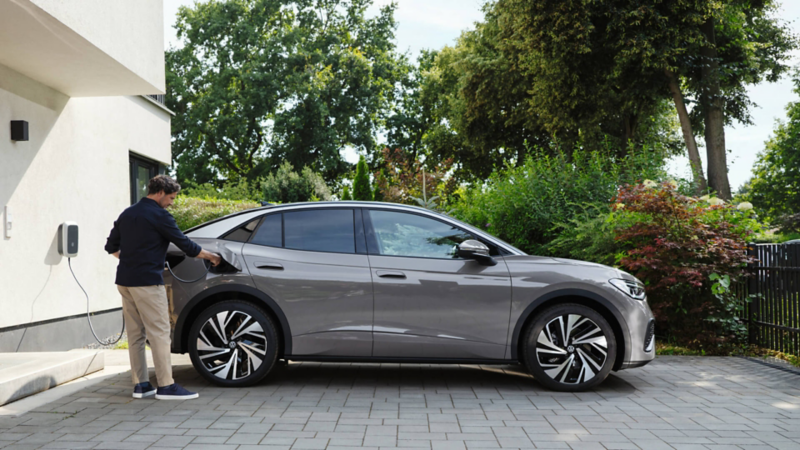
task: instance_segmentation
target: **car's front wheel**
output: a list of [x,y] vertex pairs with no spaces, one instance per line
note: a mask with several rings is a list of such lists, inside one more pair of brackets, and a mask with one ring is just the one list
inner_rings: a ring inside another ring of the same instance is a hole
[[592,388],[605,380],[613,367],[616,358],[617,346],[613,330],[603,316],[596,311],[586,306],[578,304],[563,304],[545,310],[535,318],[528,328],[524,340],[523,353],[524,363],[536,380],[549,389],[560,391],[580,391]]
[[269,315],[260,308],[249,303],[238,301],[226,301],[214,305],[201,312],[190,329],[189,340],[189,353],[195,369],[203,376],[214,384],[227,387],[249,386],[263,379],[275,365],[278,344],[277,329]]

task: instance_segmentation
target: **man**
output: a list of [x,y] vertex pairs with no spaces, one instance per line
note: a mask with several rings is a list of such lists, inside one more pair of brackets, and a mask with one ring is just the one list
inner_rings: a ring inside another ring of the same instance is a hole
[[[221,256],[204,250],[181,232],[172,216],[165,208],[171,206],[181,186],[167,175],[158,175],[148,182],[148,196],[124,210],[115,223],[107,240],[105,250],[120,260],[117,270],[116,283],[122,296],[123,314],[127,332],[132,375],[134,386],[133,398],[143,398],[155,394],[157,399],[174,400],[197,398],[198,394],[187,390],[174,382],[172,377],[169,311],[168,301],[162,275],[168,246],[171,241],[188,256],[209,260],[215,266],[221,262]],[[158,385],[157,389],[150,384],[145,350],[146,338],[151,346]]]

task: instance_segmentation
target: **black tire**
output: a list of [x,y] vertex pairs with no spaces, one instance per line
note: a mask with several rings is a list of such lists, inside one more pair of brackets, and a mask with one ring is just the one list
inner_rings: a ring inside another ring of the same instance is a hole
[[190,357],[195,368],[201,375],[214,384],[225,387],[241,387],[253,385],[261,380],[274,368],[277,357],[279,341],[276,327],[272,319],[262,308],[246,302],[232,300],[218,303],[201,312],[191,327],[188,339]]
[[[526,367],[538,382],[550,390],[569,392],[583,391],[595,387],[607,378],[614,365],[617,352],[617,344],[612,328],[602,315],[587,306],[569,303],[549,308],[538,315],[527,328],[523,343],[523,361]],[[566,342],[562,342],[567,331]]]

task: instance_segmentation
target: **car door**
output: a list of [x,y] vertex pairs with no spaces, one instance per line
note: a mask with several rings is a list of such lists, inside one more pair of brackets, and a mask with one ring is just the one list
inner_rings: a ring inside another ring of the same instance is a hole
[[244,245],[243,255],[257,288],[268,295],[280,306],[288,321],[292,336],[291,355],[358,356],[371,356],[372,336],[373,292],[360,209],[346,208],[316,208],[297,210],[292,209],[267,214],[250,240]]
[[390,357],[484,359],[502,359],[505,353],[511,301],[511,284],[507,267],[500,256],[495,257],[499,264],[492,266],[482,265],[476,261],[463,259],[455,255],[455,245],[468,239],[475,239],[472,234],[449,223],[424,215],[401,211],[375,208],[364,211],[369,257],[373,279],[375,307],[373,337],[373,357]]

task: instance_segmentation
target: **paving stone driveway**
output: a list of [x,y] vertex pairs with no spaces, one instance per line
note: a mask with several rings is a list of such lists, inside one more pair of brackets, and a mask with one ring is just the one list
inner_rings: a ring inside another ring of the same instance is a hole
[[17,418],[0,418],[0,449],[58,448],[63,449],[261,449],[408,448],[433,450],[495,448],[633,449],[800,449],[800,376],[741,358],[661,357],[646,367],[614,373],[598,390],[577,394],[547,392],[516,366],[452,366],[376,364],[292,364],[280,367],[268,380],[255,387],[240,389],[219,389],[203,381],[190,366],[176,366],[175,379],[201,392],[200,399],[182,402],[132,399],[129,373],[121,374]]

